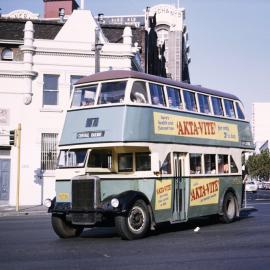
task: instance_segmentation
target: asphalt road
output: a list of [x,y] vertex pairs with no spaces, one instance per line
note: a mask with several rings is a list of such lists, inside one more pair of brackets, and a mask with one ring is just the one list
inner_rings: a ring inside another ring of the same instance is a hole
[[[64,240],[58,239],[50,227],[50,216],[32,216],[0,217],[0,270],[19,269],[17,270],[65,269],[141,269],[156,269],[207,270],[216,269],[221,270],[246,269],[266,270],[270,269],[270,191],[260,191],[257,195],[248,194],[249,203],[255,206],[258,211],[231,224],[223,224],[207,219],[201,219],[181,225],[167,226],[163,227],[157,232],[144,239],[135,241],[122,241],[111,228],[86,230],[80,238]],[[193,229],[200,226],[200,230],[197,234]]]

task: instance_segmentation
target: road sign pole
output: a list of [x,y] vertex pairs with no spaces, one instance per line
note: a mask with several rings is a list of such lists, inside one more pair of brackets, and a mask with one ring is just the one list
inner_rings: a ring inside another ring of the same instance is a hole
[[17,182],[16,199],[16,210],[18,213],[19,209],[19,205],[20,189],[20,165],[21,145],[21,122],[20,124],[19,122],[16,136],[17,148]]

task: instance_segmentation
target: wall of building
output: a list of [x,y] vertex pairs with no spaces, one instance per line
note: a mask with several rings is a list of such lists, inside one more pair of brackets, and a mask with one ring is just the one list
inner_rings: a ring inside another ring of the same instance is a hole
[[[85,76],[94,73],[95,68],[94,39],[96,23],[92,16],[90,11],[77,10],[68,18],[72,23],[67,22],[60,31],[54,40],[36,39],[32,36],[31,23],[27,22],[28,27],[23,46],[19,47],[24,56],[23,61],[0,61],[0,109],[3,113],[8,112],[8,117],[0,122],[0,134],[16,128],[20,122],[22,128],[21,135],[20,197],[20,205],[40,205],[46,197],[53,198],[54,194],[55,175],[53,170],[42,170],[41,165],[42,133],[57,133],[60,140],[61,130],[64,122],[65,112],[70,102],[70,77],[76,75]],[[131,44],[126,42],[118,44],[110,43],[100,37],[104,45],[101,52],[101,71],[112,69],[132,69],[132,60],[137,51]],[[57,105],[43,105],[43,98],[44,74],[59,75],[58,88],[59,101]],[[12,147],[8,154],[11,161],[10,180],[9,204],[14,206],[16,202],[17,180],[17,171],[18,147]],[[80,35],[73,35],[74,25],[87,25],[80,28]],[[7,137],[0,136],[0,145],[8,145]],[[0,158],[8,156],[1,150]]]
[[254,141],[256,144],[256,149],[258,150],[266,141],[270,139],[270,117],[269,119],[270,111],[270,102],[267,102],[263,103],[253,103],[252,120],[252,126]]

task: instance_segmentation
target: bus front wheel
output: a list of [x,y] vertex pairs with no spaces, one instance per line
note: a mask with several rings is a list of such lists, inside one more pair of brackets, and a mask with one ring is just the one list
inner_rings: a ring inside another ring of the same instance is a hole
[[64,217],[63,217],[56,215],[52,215],[51,223],[55,233],[61,238],[68,238],[75,237],[79,236],[82,232],[83,231],[83,227],[75,227],[70,224],[67,223]]
[[147,205],[146,204],[143,200],[137,200],[133,205],[126,216],[117,216],[115,219],[115,223],[116,229],[121,238],[127,240],[133,240],[137,239],[142,238],[148,233],[150,226],[150,217]]
[[221,217],[221,221],[224,223],[230,223],[234,221],[236,217],[237,212],[237,208],[236,199],[233,193],[231,192],[227,192],[224,197],[223,204],[222,208],[223,214]]

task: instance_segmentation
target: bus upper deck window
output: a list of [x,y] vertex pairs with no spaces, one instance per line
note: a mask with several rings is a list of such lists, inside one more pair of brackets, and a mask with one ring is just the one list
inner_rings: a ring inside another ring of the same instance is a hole
[[146,89],[146,85],[145,82],[141,81],[135,81],[133,84],[130,97],[131,101],[137,103],[148,103],[147,93]]
[[180,89],[173,88],[171,87],[167,87],[167,91],[168,97],[169,107],[171,108],[180,109],[184,108],[182,106],[182,102],[180,94]]
[[96,93],[97,87],[97,85],[94,85],[83,88],[75,88],[71,107],[89,106],[94,105]]
[[195,93],[188,91],[185,90],[183,91],[184,97],[186,108],[187,110],[192,111],[198,111],[197,108],[196,100],[195,97]]
[[213,109],[214,114],[219,116],[223,116],[224,115],[221,101],[221,98],[215,97],[211,97]]
[[236,117],[234,107],[233,101],[225,99],[224,98],[224,102],[225,108],[226,116],[234,118]]
[[202,94],[198,94],[198,98],[200,111],[202,113],[210,114],[210,112],[209,97],[206,95]]
[[238,102],[237,101],[236,106],[237,114],[239,119],[245,119],[244,113],[243,112]]
[[151,99],[153,105],[164,106],[166,106],[165,100],[164,96],[163,87],[162,85],[159,85],[151,83],[150,82],[149,87],[150,87]]
[[102,83],[101,90],[98,102],[98,104],[104,104],[117,103],[121,103],[124,101],[126,85],[126,81],[120,81],[116,82]]

